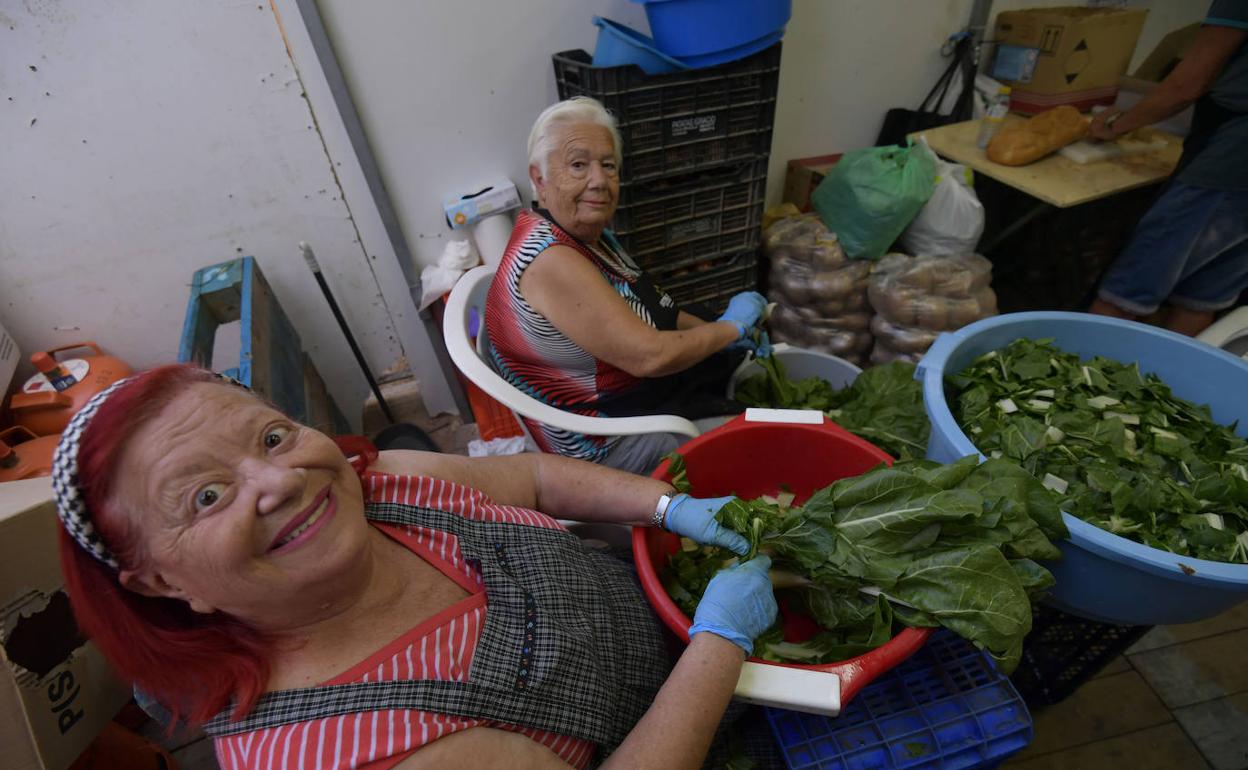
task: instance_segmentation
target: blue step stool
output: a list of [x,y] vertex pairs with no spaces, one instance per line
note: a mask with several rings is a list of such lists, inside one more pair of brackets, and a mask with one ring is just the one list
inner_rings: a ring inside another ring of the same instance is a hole
[[213,368],[213,348],[218,327],[238,320],[240,329],[240,351],[237,366],[215,369],[237,379],[273,403],[292,419],[332,435],[350,433],[349,424],[328,393],[323,380],[302,347],[299,335],[283,311],[254,258],[247,256],[196,270],[193,276],[177,361]]

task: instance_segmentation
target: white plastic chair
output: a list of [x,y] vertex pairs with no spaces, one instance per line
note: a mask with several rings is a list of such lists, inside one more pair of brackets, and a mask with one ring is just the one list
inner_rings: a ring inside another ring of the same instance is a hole
[[[484,309],[487,292],[494,275],[494,269],[488,266],[480,266],[466,272],[454,286],[447,300],[443,323],[443,334],[449,355],[462,374],[483,391],[517,415],[561,429],[588,435],[603,436],[632,435],[654,433],[674,433],[696,438],[700,432],[693,422],[675,415],[654,415],[612,418],[591,417],[562,410],[548,405],[530,396],[508,382],[494,370],[489,361]],[[479,321],[476,347],[468,333],[471,313],[475,308]]]
[[1210,326],[1195,338],[1248,360],[1248,306],[1243,306],[1232,311]]

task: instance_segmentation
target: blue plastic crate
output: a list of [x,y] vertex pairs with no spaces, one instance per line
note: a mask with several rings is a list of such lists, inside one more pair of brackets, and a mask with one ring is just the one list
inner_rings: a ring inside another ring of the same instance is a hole
[[765,709],[779,748],[791,770],[955,770],[991,767],[1025,747],[1033,738],[1032,720],[1025,704],[1008,679],[996,670],[988,656],[951,632],[941,631],[913,656],[863,689],[836,718],[772,708]]

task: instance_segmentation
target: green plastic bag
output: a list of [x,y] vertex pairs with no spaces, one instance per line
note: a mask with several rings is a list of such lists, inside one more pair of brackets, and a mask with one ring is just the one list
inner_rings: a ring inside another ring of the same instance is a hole
[[930,197],[935,188],[935,156],[923,145],[900,146],[892,145],[848,152],[832,168],[811,196],[813,207],[829,229],[836,233],[844,252],[853,259],[876,259],[884,255]]

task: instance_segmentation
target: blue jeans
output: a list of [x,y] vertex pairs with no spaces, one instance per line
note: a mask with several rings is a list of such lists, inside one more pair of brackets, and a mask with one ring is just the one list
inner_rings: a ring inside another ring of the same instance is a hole
[[1150,315],[1165,302],[1196,311],[1218,311],[1234,305],[1238,297],[1248,286],[1248,192],[1208,189],[1172,182],[1141,220],[1125,248],[1103,278],[1098,292],[1101,299],[1137,315]]

